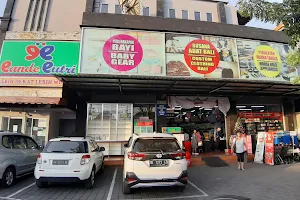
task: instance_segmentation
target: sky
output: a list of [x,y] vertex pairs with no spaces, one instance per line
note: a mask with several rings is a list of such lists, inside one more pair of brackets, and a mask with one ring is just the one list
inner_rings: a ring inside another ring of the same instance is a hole
[[[272,29],[276,27],[276,25],[268,23],[265,23],[255,19],[253,19],[246,25],[248,26],[267,29]],[[8,0],[0,0],[0,16],[3,16],[3,13],[5,8],[6,2]],[[229,4],[232,5],[236,5],[237,0],[229,0]],[[269,0],[272,1],[279,1],[279,2],[283,0]]]

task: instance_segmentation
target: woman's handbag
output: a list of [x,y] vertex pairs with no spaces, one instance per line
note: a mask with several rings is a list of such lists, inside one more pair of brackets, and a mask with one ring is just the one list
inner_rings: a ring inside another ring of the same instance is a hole
[[203,146],[203,142],[201,141],[199,141],[198,144],[198,146]]

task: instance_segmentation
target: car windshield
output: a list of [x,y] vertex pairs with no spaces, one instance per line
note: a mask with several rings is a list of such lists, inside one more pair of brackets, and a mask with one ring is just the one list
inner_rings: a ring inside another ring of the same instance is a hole
[[169,139],[170,138],[165,139],[149,138],[139,138],[135,143],[133,149],[136,152],[175,152],[180,150],[180,146],[178,144],[177,139],[173,138]]
[[87,142],[81,141],[49,141],[43,151],[45,153],[88,153],[88,147]]

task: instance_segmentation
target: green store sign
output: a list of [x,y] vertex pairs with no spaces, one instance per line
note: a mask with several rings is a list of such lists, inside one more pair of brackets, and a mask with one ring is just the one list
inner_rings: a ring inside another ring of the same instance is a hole
[[2,48],[2,54],[0,60],[0,75],[43,75],[62,74],[69,75],[73,75],[78,74],[78,63],[80,46],[80,42],[65,42],[43,41],[5,41]]

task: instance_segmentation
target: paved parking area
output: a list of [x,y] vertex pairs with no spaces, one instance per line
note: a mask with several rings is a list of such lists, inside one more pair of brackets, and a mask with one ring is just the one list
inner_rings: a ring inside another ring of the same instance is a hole
[[6,189],[0,188],[0,200],[57,200],[66,200],[70,199],[75,200],[124,200],[139,199],[174,200],[178,199],[197,200],[211,200],[223,195],[237,195],[251,198],[251,200],[279,200],[284,199],[295,200],[299,200],[299,191],[298,186],[300,178],[300,164],[276,166],[269,166],[249,163],[246,171],[238,171],[234,165],[228,167],[212,168],[205,166],[189,168],[189,183],[184,192],[177,192],[170,188],[158,188],[138,189],[133,195],[123,195],[122,190],[122,169],[114,167],[106,168],[104,173],[97,175],[96,183],[94,188],[90,190],[85,189],[82,184],[62,184],[52,185],[48,188],[41,189],[36,187],[34,183],[34,178],[30,176],[23,178],[19,181],[12,188]]

